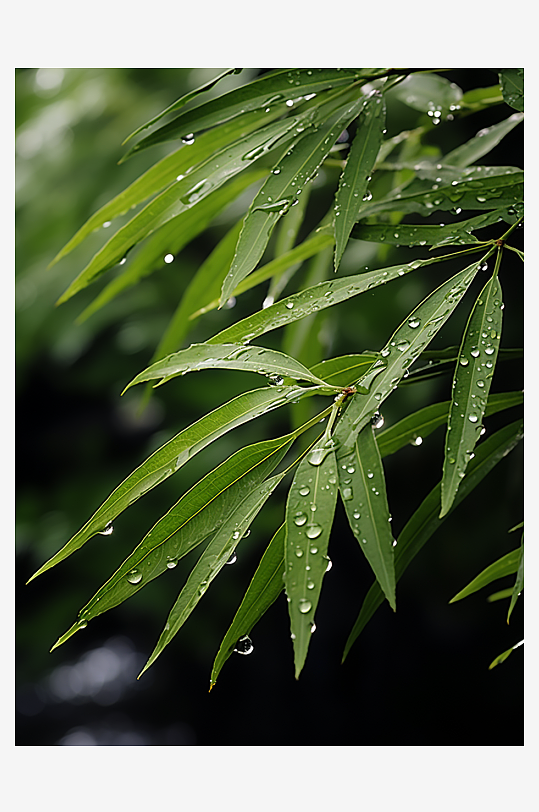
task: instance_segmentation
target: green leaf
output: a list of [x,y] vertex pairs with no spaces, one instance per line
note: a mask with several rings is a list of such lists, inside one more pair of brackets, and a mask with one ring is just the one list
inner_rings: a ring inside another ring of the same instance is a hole
[[359,433],[352,456],[347,456],[345,465],[338,465],[339,489],[350,526],[382,589],[393,610],[396,611],[393,536],[391,529],[384,474],[379,450],[375,439],[373,426],[369,423]]
[[181,97],[156,116],[138,128],[133,132],[124,140],[123,145],[144,130],[152,126],[169,113],[175,112],[202,93],[212,88],[223,78],[231,74],[238,72],[238,69],[228,69],[206,83]]
[[145,381],[158,380],[160,385],[178,376],[189,372],[212,368],[234,369],[258,373],[270,378],[271,383],[277,379],[282,384],[284,376],[325,386],[325,382],[316,376],[296,360],[280,352],[256,346],[248,346],[241,344],[193,344],[188,348],[180,351],[157,362],[140,373],[129,383],[124,392],[132,386]]
[[489,127],[481,129],[474,137],[445,155],[443,159],[444,163],[457,167],[466,167],[475,162],[487,154],[496,146],[500,143],[502,139],[518,125],[524,118],[523,114],[515,113],[503,121]]
[[388,91],[388,95],[398,99],[406,105],[422,112],[428,113],[432,116],[436,112],[445,115],[449,112],[457,109],[463,94],[461,89],[457,85],[434,73],[412,73],[397,85]]
[[381,352],[381,356],[364,376],[356,382],[357,393],[353,395],[347,408],[339,422],[335,431],[335,438],[340,444],[338,454],[339,461],[353,453],[356,439],[363,426],[367,424],[386,398],[390,395],[411,365],[425,349],[447,320],[459,303],[476,275],[480,262],[474,263],[455,275],[434,291],[414,309],[395,332]]
[[507,622],[509,625],[509,620],[517,600],[524,588],[524,537],[522,536],[521,545],[519,549],[519,556],[517,574],[514,587],[512,591],[510,604],[507,617]]
[[515,527],[510,528],[508,532],[513,532],[518,529],[522,529],[524,527],[524,523],[523,521],[514,526]]
[[134,145],[124,157],[124,161],[133,154],[156,144],[184,137],[188,134],[197,133],[226,121],[244,112],[261,110],[271,112],[273,106],[277,104],[281,107],[285,101],[296,100],[332,88],[341,87],[363,77],[366,79],[384,73],[386,69],[306,69],[294,70],[282,69],[269,74],[182,113],[172,121],[150,134]]
[[418,268],[441,261],[444,257],[433,257],[425,260],[416,260],[410,263],[388,267],[320,283],[288,297],[232,325],[209,339],[206,343],[246,343],[259,336],[323,309],[339,303],[401,276]]
[[[458,357],[459,347],[453,347],[441,352],[448,354],[444,356],[438,351],[422,353],[425,360],[430,357],[427,365],[414,369],[410,373],[401,383],[401,385],[408,385],[427,380],[450,371],[454,372],[455,363]],[[523,350],[519,348],[510,348],[506,349],[500,349],[498,353],[498,361],[516,360],[523,357]]]
[[[419,446],[427,436],[440,426],[446,424],[448,418],[451,401],[444,401],[427,406],[402,419],[377,435],[377,441],[382,457],[392,454],[409,444]],[[502,410],[522,404],[524,399],[522,391],[516,391],[489,395],[484,416],[488,416]]]
[[379,353],[375,353],[363,352],[365,353],[347,355],[325,360],[313,366],[311,371],[328,383],[334,386],[344,387],[349,385],[363,375],[379,357]]
[[176,255],[197,236],[205,231],[212,220],[221,213],[225,207],[239,196],[248,186],[262,178],[267,173],[263,170],[245,173],[234,179],[201,202],[196,208],[188,209],[162,226],[141,245],[132,261],[127,264],[125,271],[111,281],[79,316],[76,322],[81,323],[125,290],[138,283],[141,279],[164,266],[164,255],[169,254]]
[[352,143],[335,198],[335,270],[337,271],[353,226],[356,221],[380,148],[385,121],[385,107],[382,95],[376,91],[368,97],[358,122],[356,134]]
[[510,552],[499,559],[485,569],[464,588],[451,599],[448,603],[454,603],[476,592],[493,581],[517,572],[521,556],[520,548]]
[[461,100],[460,105],[461,109],[476,111],[481,110],[490,106],[499,104],[503,102],[503,98],[499,84],[484,88],[475,88],[465,92]]
[[238,640],[248,636],[254,626],[275,601],[283,590],[283,576],[285,569],[284,551],[285,539],[285,525],[283,524],[276,532],[261,559],[258,566],[233,620],[221,643],[213,665],[210,683],[210,690],[215,684],[224,664],[233,652]]
[[473,458],[473,451],[482,429],[482,420],[487,402],[501,337],[503,304],[500,283],[496,273],[487,283],[478,296],[465,329],[453,380],[451,405],[449,414],[445,448],[442,483],[441,515],[448,513],[469,461]]
[[[397,582],[423,546],[431,537],[446,518],[439,518],[441,483],[438,483],[413,514],[399,535],[395,549],[395,571]],[[520,420],[508,425],[483,442],[478,448],[475,458],[469,465],[450,512],[470,493],[495,466],[503,458],[516,446],[523,436],[523,422]],[[384,595],[376,580],[367,593],[357,619],[346,643],[343,658],[345,660],[351,647],[376,610],[384,602]]]
[[240,395],[209,413],[182,431],[156,451],[118,486],[83,527],[50,559],[28,580],[32,580],[73,553],[95,534],[104,532],[118,516],[131,504],[177,471],[198,452],[229,431],[259,416],[302,397],[320,393],[319,388],[306,388],[299,386],[276,386],[254,390]]
[[269,114],[262,112],[247,113],[209,133],[205,133],[198,138],[195,144],[184,147],[165,157],[149,169],[122,192],[94,213],[52,261],[50,267],[80,244],[88,235],[116,217],[127,212],[140,203],[169,185],[176,182],[179,176],[186,176],[200,163],[207,160],[209,156],[234,141],[243,138],[259,128],[261,124],[267,124],[288,108],[284,107]]
[[506,103],[520,112],[524,112],[524,70],[521,68],[508,68],[500,71],[499,76],[503,97]]
[[285,475],[285,472],[269,479],[250,493],[222,525],[208,545],[190,574],[173,607],[169,614],[165,627],[153,651],[138,678],[150,667],[186,621],[212,582],[233,554],[241,539],[258,513]]
[[327,551],[336,503],[337,491],[337,467],[334,450],[327,448],[325,457],[318,464],[312,464],[312,452],[300,462],[289,491],[286,508],[285,574],[284,581],[287,594],[295,661],[295,675],[298,680],[306,658],[312,632],[315,628],[314,618],[321,590],[323,577],[329,566]]
[[197,204],[239,172],[248,168],[271,149],[295,125],[295,118],[271,124],[239,140],[211,156],[181,180],[175,182],[148,204],[124,226],[118,230],[93,258],[57,302],[63,302],[98,278],[107,270],[120,262],[132,247],[166,223]]
[[480,242],[471,232],[500,221],[507,209],[497,209],[463,221],[446,224],[434,225],[421,225],[365,224],[359,223],[352,229],[351,238],[360,240],[397,245],[419,246],[428,245],[434,247],[449,245],[467,245],[476,244]]
[[341,133],[358,114],[365,104],[365,97],[360,97],[341,105],[329,118],[314,129],[308,132],[294,145],[282,155],[273,169],[272,173],[253,200],[238,242],[236,254],[230,270],[223,284],[221,299],[221,307],[234,292],[239,283],[253,270],[263,255],[275,225],[294,203],[308,182],[313,178],[322,162]]
[[489,666],[489,670],[500,664],[506,660],[512,652],[514,650],[524,644],[524,639],[514,646],[496,657]]
[[513,592],[513,588],[509,588],[507,589],[501,590],[488,596],[487,598],[487,602],[491,603],[511,597]]

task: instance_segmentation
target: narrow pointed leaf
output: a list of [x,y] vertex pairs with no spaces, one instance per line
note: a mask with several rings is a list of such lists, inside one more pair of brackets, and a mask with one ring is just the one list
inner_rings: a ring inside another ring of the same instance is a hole
[[520,554],[518,564],[517,575],[514,587],[511,595],[511,599],[507,617],[507,623],[509,623],[512,612],[517,601],[524,588],[524,537],[522,536],[521,546],[519,550]]
[[320,165],[343,130],[358,114],[365,104],[365,98],[361,97],[342,105],[324,122],[313,131],[309,131],[288,151],[280,158],[268,179],[258,193],[252,203],[239,239],[236,255],[231,268],[223,284],[221,296],[221,306],[232,295],[240,282],[256,267],[266,248],[275,225],[283,215],[294,203],[305,186],[315,175]]
[[232,654],[238,640],[248,635],[256,624],[278,597],[284,589],[283,576],[285,569],[284,553],[285,537],[285,525],[283,524],[276,532],[263,555],[233,620],[221,643],[214,662],[211,675],[210,690],[215,684],[225,662]]
[[335,197],[335,271],[338,268],[352,229],[357,219],[372,171],[377,158],[382,140],[385,123],[385,107],[381,93],[375,93],[367,99],[364,109],[360,114],[356,134],[350,148],[346,164],[340,179],[338,190]]
[[488,596],[486,601],[490,603],[505,599],[511,597],[513,592],[513,588],[509,588],[507,589],[501,590]]
[[[395,572],[397,582],[416,555],[436,531],[445,518],[439,518],[441,483],[438,483],[413,514],[399,535],[395,549]],[[523,421],[516,421],[497,432],[479,446],[475,458],[469,465],[450,512],[454,510],[457,506],[508,453],[516,446],[523,436]],[[347,657],[349,650],[376,610],[384,602],[384,595],[376,580],[367,593],[357,619],[347,641],[343,656],[343,661]]]
[[199,87],[189,92],[181,97],[156,116],[138,128],[133,132],[124,140],[123,145],[144,130],[152,126],[165,116],[180,109],[199,95],[204,92],[214,87],[220,80],[229,75],[238,72],[237,69],[228,69]]
[[512,651],[524,644],[524,639],[514,646],[496,657],[489,666],[489,670],[493,669],[497,665],[502,663],[508,658]]
[[411,365],[425,349],[447,320],[462,299],[477,272],[479,263],[476,262],[458,273],[438,288],[413,310],[393,335],[381,352],[381,356],[364,376],[357,381],[357,391],[335,429],[335,439],[339,441],[339,459],[353,453],[356,439],[359,432],[371,419],[373,415],[397,385]]
[[501,91],[500,84],[487,87],[475,88],[464,93],[460,103],[461,109],[473,111],[478,111],[503,102],[503,96]]
[[[424,366],[418,367],[410,372],[408,376],[401,382],[401,385],[411,385],[449,372],[454,373],[455,366],[459,353],[459,346],[442,351],[436,351],[423,353],[422,359],[428,360],[428,364]],[[519,359],[523,357],[523,350],[519,348],[508,348],[498,350],[498,362]]]
[[296,123],[293,118],[271,124],[215,153],[186,176],[170,186],[148,204],[124,226],[118,230],[93,258],[57,302],[62,303],[102,275],[107,270],[120,262],[132,247],[169,221],[196,205],[237,173],[248,168],[271,149]]
[[167,619],[166,625],[153,651],[139,676],[147,670],[171,641],[186,621],[215,578],[223,568],[234,552],[241,539],[260,510],[285,475],[284,472],[269,479],[251,492],[221,526],[205,550],[190,574]]
[[66,558],[82,546],[93,535],[100,533],[131,504],[177,471],[198,452],[229,431],[259,416],[302,397],[320,393],[319,388],[305,388],[300,386],[264,387],[245,393],[222,405],[185,429],[156,451],[118,486],[89,520],[67,543],[32,576],[31,580]]
[[134,258],[128,262],[124,271],[110,282],[81,314],[77,320],[80,324],[125,290],[136,284],[142,279],[165,265],[164,258],[166,254],[176,255],[197,236],[205,231],[213,219],[217,216],[249,186],[268,174],[263,170],[245,173],[234,179],[202,201],[196,208],[188,209],[162,226],[145,241],[136,252]]
[[189,347],[160,360],[137,375],[128,385],[124,391],[136,384],[151,380],[159,380],[158,385],[165,383],[175,377],[194,371],[212,368],[233,369],[257,373],[282,380],[286,377],[307,381],[324,386],[325,382],[316,376],[296,360],[280,352],[256,346],[246,346],[242,344],[194,344]]
[[503,121],[496,124],[490,127],[482,129],[471,139],[445,155],[443,159],[445,163],[458,167],[464,167],[476,162],[487,154],[496,146],[500,143],[502,139],[518,125],[524,118],[523,114],[519,113],[515,113]]
[[[425,438],[437,428],[447,423],[451,401],[445,401],[427,406],[409,415],[385,430],[378,433],[377,442],[382,457],[395,453],[408,444],[419,446]],[[485,417],[502,410],[523,404],[524,396],[522,391],[490,394],[485,411]]]
[[313,366],[310,370],[332,386],[340,386],[344,387],[351,384],[363,375],[379,357],[379,353],[375,353],[363,352],[365,353],[341,356],[323,361]]
[[339,454],[337,454],[339,489],[351,529],[371,567],[376,578],[393,610],[396,610],[393,536],[391,529],[384,474],[373,426],[368,424],[359,432],[353,455],[347,457],[344,465],[339,464]]
[[519,548],[503,556],[485,569],[464,588],[455,595],[448,603],[454,603],[476,592],[494,581],[506,576],[517,572],[521,558],[521,550]]
[[508,68],[500,71],[499,76],[503,97],[506,103],[520,112],[524,112],[524,70],[521,68]]
[[303,458],[296,471],[288,496],[286,510],[285,574],[284,579],[287,596],[293,642],[296,680],[302,670],[307,654],[324,575],[328,567],[327,549],[335,511],[337,491],[337,469],[334,451],[330,447],[320,464],[311,464],[313,451]]
[[274,105],[297,99],[332,88],[341,87],[363,77],[368,78],[383,74],[385,69],[325,69],[278,70],[184,112],[173,120],[147,136],[132,147],[122,160],[153,145],[184,137],[188,134],[199,132],[231,119],[244,112],[272,109]]
[[159,161],[138,178],[123,191],[93,214],[51,262],[50,267],[74,249],[90,234],[118,216],[123,214],[158,192],[162,191],[168,185],[176,182],[180,175],[186,176],[199,164],[206,160],[214,153],[235,141],[243,138],[261,126],[267,125],[288,109],[284,104],[280,109],[275,108],[269,115],[261,111],[242,115],[233,121],[222,125],[210,133],[205,133],[198,138],[194,144],[185,146]]
[[263,334],[286,325],[320,310],[334,305],[365,292],[414,270],[443,260],[443,256],[423,260],[416,260],[410,263],[388,267],[377,270],[320,283],[288,297],[232,325],[209,339],[206,343],[246,343]]
[[465,330],[453,379],[452,398],[447,427],[442,484],[442,516],[449,510],[474,449],[476,443],[479,438],[500,342],[502,323],[502,291],[496,274],[486,284],[475,303]]

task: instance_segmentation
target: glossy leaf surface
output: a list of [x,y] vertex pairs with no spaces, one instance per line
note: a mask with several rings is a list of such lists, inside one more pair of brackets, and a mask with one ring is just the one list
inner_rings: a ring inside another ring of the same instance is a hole
[[451,599],[448,603],[454,603],[478,591],[495,580],[517,572],[520,563],[521,555],[520,548],[510,552],[493,563],[486,568],[464,588]]
[[462,97],[462,90],[455,84],[443,77],[433,73],[413,73],[387,92],[415,110],[428,113],[432,116],[435,112],[445,116],[449,112],[457,108]]
[[520,112],[524,112],[524,70],[521,68],[508,68],[502,70],[499,74],[503,97],[506,103]]
[[474,137],[445,155],[444,162],[456,167],[464,167],[476,162],[490,152],[493,148],[499,144],[504,137],[523,121],[524,117],[522,113],[515,113],[505,120],[489,127],[480,129]]
[[466,220],[443,225],[406,225],[377,224],[369,225],[360,223],[354,226],[351,234],[352,238],[362,240],[395,245],[421,246],[428,245],[434,247],[449,245],[469,245],[481,242],[472,232],[497,222],[506,215],[507,209],[497,209],[492,212],[482,214]]
[[379,357],[379,353],[373,353],[366,352],[358,354],[353,354],[324,360],[312,367],[311,371],[328,383],[334,386],[340,386],[344,387],[351,384],[365,373]]

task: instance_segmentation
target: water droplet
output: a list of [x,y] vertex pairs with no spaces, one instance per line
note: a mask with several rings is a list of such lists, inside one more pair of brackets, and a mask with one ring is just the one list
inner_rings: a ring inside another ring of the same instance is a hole
[[243,539],[247,538],[250,535],[251,531],[249,528],[243,535],[242,538]]
[[88,624],[88,621],[84,619],[81,619],[78,623],[78,628],[81,629],[86,628]]
[[416,318],[411,318],[408,322],[409,327],[413,329],[417,328],[420,324],[420,319]]
[[473,414],[472,414],[470,415],[469,415],[468,419],[470,422],[475,423],[479,420],[478,419],[477,415]]
[[182,137],[182,143],[185,145],[191,145],[195,142],[195,138],[193,133],[189,133]]
[[240,537],[240,532],[238,531],[234,531],[234,532],[232,535],[232,539],[234,540],[238,540]]
[[234,652],[243,655],[247,655],[251,654],[254,649],[253,644],[249,636],[245,635],[238,640],[234,648]]
[[332,563],[331,559],[327,558],[328,563],[325,571],[326,573],[330,571],[332,568]]
[[367,543],[367,539],[363,538],[362,541],[363,544],[366,544]]
[[480,351],[477,347],[473,347],[470,353],[472,356],[472,357],[476,358],[479,357],[480,353]]
[[380,429],[384,424],[384,419],[381,413],[379,412],[375,412],[371,419],[371,423],[375,429]]
[[399,351],[403,352],[407,349],[409,348],[410,344],[406,339],[399,341],[396,346]]
[[277,374],[272,374],[268,376],[268,382],[272,385],[279,386],[283,384],[284,378]]
[[127,576],[127,581],[132,584],[138,584],[142,579],[142,573],[141,573],[135,569],[130,572]]
[[296,557],[300,558],[303,557],[303,550],[299,549],[298,548],[295,552]]
[[230,565],[234,564],[237,560],[237,556],[235,552],[233,552],[230,558],[226,561],[226,565]]
[[299,602],[299,611],[304,614],[309,612],[311,610],[312,606],[311,602],[305,599],[301,599]]
[[175,257],[174,256],[173,254],[169,253],[164,256],[164,262],[167,264],[169,264],[173,262]]
[[411,445],[415,446],[419,446],[422,444],[423,440],[424,439],[420,436],[415,436],[411,441]]
[[103,228],[107,228],[111,226],[112,222],[111,221],[107,221],[103,223]]
[[308,495],[310,493],[310,489],[308,486],[304,486],[299,489],[299,494],[304,497]]
[[484,386],[485,385],[483,380],[479,379],[476,383],[479,388],[483,388]]
[[481,427],[480,436],[482,436],[486,433],[486,429],[483,425],[483,427]]
[[285,306],[286,306],[287,309],[293,309],[294,305],[293,302],[287,302]]
[[390,350],[386,348],[385,348],[381,351],[381,355],[384,357],[386,357],[390,355]]
[[369,473],[367,475],[369,479],[372,479],[374,476],[375,475],[371,472],[367,472]]
[[294,518],[294,522],[298,527],[302,526],[306,523],[307,519],[307,515],[303,512],[299,512],[295,514]]
[[108,521],[104,529],[101,531],[97,531],[102,535],[111,535],[113,531],[113,526],[112,521]]
[[315,632],[316,630],[316,624],[313,622],[311,622],[310,625],[310,632],[311,634]]
[[461,357],[459,360],[460,365],[465,366],[467,366],[469,363],[468,359],[464,357]]
[[177,561],[172,559],[168,559],[166,564],[167,568],[171,569],[176,567],[178,562]]
[[360,518],[360,514],[359,511],[355,510],[353,514],[354,519],[358,520]]
[[308,457],[308,461],[311,465],[315,466],[319,466],[332,450],[333,446],[327,447],[319,447],[314,449],[309,452]]
[[362,200],[365,202],[367,202],[371,200],[372,198],[372,194],[368,189],[363,196]]
[[343,499],[346,500],[351,500],[353,497],[353,489],[350,487],[345,487],[342,492]]
[[349,474],[353,474],[355,471],[355,467],[352,465],[348,465],[346,469]]
[[492,345],[488,345],[485,349],[485,353],[488,355],[490,355],[494,354],[495,350],[495,349]]
[[322,532],[322,527],[317,524],[312,524],[307,528],[306,532],[307,538],[314,539],[320,536]]
[[314,582],[310,579],[308,579],[307,584],[307,589],[312,590],[315,586]]
[[318,552],[318,547],[317,547],[313,545],[313,546],[310,547],[310,553],[314,555],[315,554]]

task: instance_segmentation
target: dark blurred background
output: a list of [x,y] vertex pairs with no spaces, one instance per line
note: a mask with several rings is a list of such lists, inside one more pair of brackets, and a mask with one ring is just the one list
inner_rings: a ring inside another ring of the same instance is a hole
[[[73,623],[76,614],[164,512],[197,480],[242,445],[290,431],[290,420],[308,419],[315,405],[310,401],[256,420],[219,440],[115,520],[113,536],[97,536],[71,557],[25,587],[26,579],[75,533],[120,481],[158,447],[191,422],[260,380],[240,373],[213,371],[174,380],[154,393],[146,409],[140,412],[141,386],[120,397],[123,387],[148,363],[189,280],[219,240],[247,208],[252,190],[217,217],[207,231],[162,268],[79,325],[74,320],[109,280],[110,274],[57,309],[54,302],[125,216],[47,271],[47,264],[91,214],[177,145],[152,149],[118,167],[124,137],[183,94],[215,76],[220,69],[27,69],[16,70],[17,177],[16,268],[16,483],[17,745],[115,746],[124,745],[517,745],[523,744],[523,648],[491,672],[488,663],[522,638],[523,600],[519,601],[507,627],[507,602],[486,603],[486,595],[513,584],[510,577],[452,606],[447,602],[486,566],[520,544],[520,537],[507,531],[523,519],[523,451],[521,443],[442,525],[397,585],[398,613],[383,604],[340,666],[343,648],[372,578],[339,505],[330,544],[333,567],[325,579],[306,667],[296,683],[284,594],[252,631],[253,654],[229,658],[211,695],[207,691],[214,656],[269,540],[282,521],[288,478],[259,516],[234,565],[225,568],[173,642],[139,682],[135,679],[154,645],[194,559],[190,558],[49,654],[50,645]],[[318,315],[298,356],[306,361],[368,349],[379,350],[397,325],[424,296],[464,264],[453,262],[427,269]],[[445,433],[439,428],[418,447],[410,446],[384,460],[395,536],[440,477]],[[505,303],[502,348],[523,346],[523,272],[519,258],[505,251],[501,275]],[[483,111],[443,121],[427,135],[434,154],[442,154],[515,111],[502,104]],[[451,374],[419,385],[400,388],[384,406],[385,427],[427,403],[450,398]],[[347,250],[339,273],[346,275],[427,255],[419,249],[397,249],[356,241]],[[209,314],[198,322],[185,343],[201,341],[260,307],[268,288],[263,285],[239,297],[233,308]],[[487,164],[523,166],[522,124],[482,161]],[[337,169],[320,172],[309,202],[313,223],[326,212],[338,178]],[[432,121],[395,100],[388,108],[388,135]],[[465,90],[497,84],[494,69],[459,69],[442,74]],[[437,337],[434,347],[457,345],[475,296],[473,291]],[[491,392],[522,389],[522,363],[498,363]],[[520,416],[519,408],[484,419],[488,434]],[[223,81],[208,97],[263,73],[248,69]],[[280,347],[280,331],[263,338],[266,346]]]

